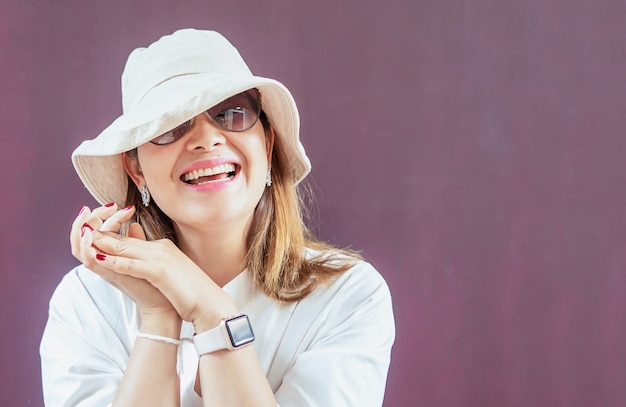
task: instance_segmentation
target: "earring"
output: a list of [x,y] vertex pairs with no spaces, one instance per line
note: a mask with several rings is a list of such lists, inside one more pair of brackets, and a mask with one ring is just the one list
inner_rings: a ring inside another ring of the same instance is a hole
[[146,186],[145,185],[140,188],[140,190],[141,198],[142,202],[145,207],[148,207],[150,203],[150,194]]
[[267,187],[270,187],[272,184],[271,172],[271,168],[268,168],[266,179],[266,183]]

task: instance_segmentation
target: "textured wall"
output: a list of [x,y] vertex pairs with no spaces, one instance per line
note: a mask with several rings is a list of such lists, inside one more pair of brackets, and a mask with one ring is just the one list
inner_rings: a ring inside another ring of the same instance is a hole
[[38,343],[46,318],[48,297],[64,273],[75,264],[66,241],[70,224],[82,204],[94,204],[71,168],[69,157],[74,146],[102,130],[120,111],[119,77],[128,52],[180,27],[216,28],[235,43],[256,73],[281,79],[293,92],[302,113],[302,138],[315,168],[310,179],[317,196],[315,228],[324,239],[360,250],[386,276],[394,297],[398,329],[385,406],[626,406],[626,249],[626,137],[626,6],[623,0],[438,1],[434,0],[358,1],[163,1],[0,0],[0,173],[3,187],[0,202],[0,311],[3,333],[0,337],[0,406],[41,405]]

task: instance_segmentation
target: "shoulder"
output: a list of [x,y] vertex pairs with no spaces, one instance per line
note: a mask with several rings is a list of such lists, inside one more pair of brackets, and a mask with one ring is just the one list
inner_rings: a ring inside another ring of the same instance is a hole
[[67,273],[58,284],[50,300],[50,316],[59,318],[73,325],[80,326],[90,325],[100,318],[113,321],[119,319],[121,311],[129,319],[134,318],[135,312],[134,305],[130,299],[83,265],[79,265]]
[[353,315],[362,315],[369,312],[383,315],[387,318],[393,319],[393,311],[390,290],[383,276],[373,265],[364,260],[356,260],[331,252],[310,253],[315,257],[320,256],[330,256],[335,261],[353,261],[354,263],[351,267],[331,280],[329,284],[319,284],[311,294],[302,300],[300,305],[315,308],[322,310],[334,319],[340,321]]
[[[292,314],[287,318],[290,322],[283,338],[289,338],[281,344],[281,360],[286,355],[292,355],[288,371],[284,374],[281,387],[277,393],[277,399],[281,404],[297,400],[298,405],[310,404],[321,405],[381,405],[390,358],[391,349],[395,340],[395,326],[390,291],[382,275],[368,262],[347,257],[352,266],[326,284],[319,284],[314,291],[294,305]],[[343,261],[332,253],[326,253],[334,260]]]
[[390,296],[389,289],[385,279],[373,265],[362,259],[357,259],[349,256],[343,253],[330,250],[319,251],[315,250],[308,250],[306,258],[316,260],[321,259],[336,264],[353,264],[347,270],[332,279],[330,284],[327,285],[321,284],[316,291],[319,293],[324,291],[345,293],[352,292],[368,295],[364,293],[380,292],[383,295]]
[[368,262],[363,260],[358,260],[354,265],[331,282],[330,289],[340,291],[345,294],[348,292],[352,293],[356,296],[365,298],[377,292],[381,296],[390,296],[389,288],[384,278],[374,266]]

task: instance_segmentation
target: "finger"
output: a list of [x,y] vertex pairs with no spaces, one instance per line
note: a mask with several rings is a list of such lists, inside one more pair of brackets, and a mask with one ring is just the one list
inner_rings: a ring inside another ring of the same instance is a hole
[[135,238],[137,239],[146,241],[148,239],[147,238],[143,229],[141,225],[137,223],[134,223],[130,225],[129,230],[129,237]]
[[[92,255],[97,259],[97,263],[108,269],[118,273],[148,280],[151,283],[161,279],[161,262],[153,257],[159,256],[165,248],[159,249],[159,242],[152,241],[148,242],[136,237],[126,236],[122,236],[111,233],[104,233],[97,231],[92,231],[93,240],[92,245],[100,256]],[[144,237],[146,237],[138,224],[132,224],[133,233],[140,234]]]
[[107,204],[94,209],[91,214],[98,219],[100,223],[97,225],[91,225],[96,227],[99,228],[103,222],[116,213],[118,209],[117,204],[113,203]]
[[78,227],[83,224],[85,219],[86,220],[91,213],[90,207],[86,206],[82,206],[78,214],[72,224],[72,228]]
[[127,236],[122,236],[114,233],[95,230],[92,232],[93,238],[92,246],[98,251],[107,254],[130,258],[145,258],[149,252],[145,241]]
[[81,231],[81,237],[84,232],[85,227],[91,228],[93,230],[99,230],[102,226],[105,220],[109,218],[116,213],[117,205],[112,203],[94,209],[91,213],[85,216],[84,222],[80,225]]
[[117,211],[107,219],[103,223],[101,227],[98,230],[102,232],[109,232],[118,233],[121,228],[123,223],[127,222],[132,216],[135,212],[135,206],[129,206]]
[[108,204],[108,206],[103,206],[96,208],[92,211],[85,210],[81,212],[80,223],[76,220],[75,223],[81,232],[80,234],[82,237],[82,230],[85,225],[89,225],[92,229],[98,229],[102,226],[103,222],[116,212],[116,208],[115,204]]
[[98,266],[103,267],[116,273],[142,278],[144,266],[143,265],[144,261],[134,258],[122,257],[104,253],[97,253],[94,258]]
[[115,277],[116,273],[100,265],[96,260],[102,254],[93,247],[93,231],[87,227],[81,237],[80,242],[80,249],[79,253],[80,259],[85,267],[97,274],[110,283]]
[[91,211],[89,207],[83,206],[75,219],[72,224],[70,232],[70,242],[72,255],[78,258],[79,254],[79,246],[80,240],[82,233],[81,229],[91,215]]
[[81,235],[76,256],[86,267],[91,269],[95,262],[90,260],[91,258],[95,258],[96,252],[95,248],[92,246],[93,238],[91,229],[87,228],[84,228]]

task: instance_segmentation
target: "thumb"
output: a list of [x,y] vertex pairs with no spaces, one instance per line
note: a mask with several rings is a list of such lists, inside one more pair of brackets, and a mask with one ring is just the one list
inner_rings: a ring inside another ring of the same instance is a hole
[[132,223],[129,228],[128,236],[134,238],[142,240],[147,240],[145,233],[143,229],[140,224],[136,223]]

